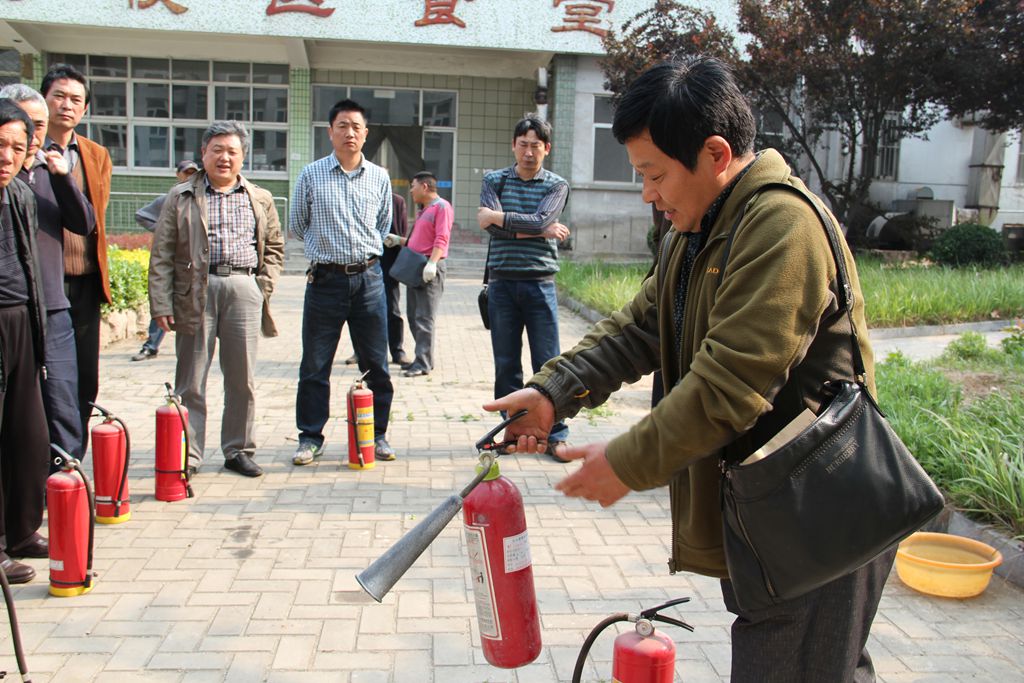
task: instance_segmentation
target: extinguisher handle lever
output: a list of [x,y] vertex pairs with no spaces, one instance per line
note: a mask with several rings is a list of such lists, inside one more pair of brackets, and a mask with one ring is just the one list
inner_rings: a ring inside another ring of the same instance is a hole
[[651,620],[671,624],[685,629],[692,632],[694,631],[694,627],[683,621],[663,615],[657,614],[650,617]]
[[478,451],[498,451],[502,446],[511,445],[509,442],[496,443],[494,440],[497,434],[514,421],[526,415],[528,411],[525,409],[511,415],[491,430],[476,442],[475,446]]

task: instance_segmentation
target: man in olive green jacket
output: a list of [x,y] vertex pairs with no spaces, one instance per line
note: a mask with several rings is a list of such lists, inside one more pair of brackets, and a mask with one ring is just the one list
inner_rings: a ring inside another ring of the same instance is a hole
[[[850,575],[795,600],[762,611],[741,610],[734,599],[723,550],[719,460],[740,460],[760,447],[805,409],[818,413],[826,399],[824,381],[852,377],[852,346],[848,319],[836,293],[836,268],[823,227],[809,201],[786,189],[762,189],[769,183],[784,183],[810,195],[774,149],[753,154],[754,120],[728,69],[714,59],[701,58],[654,66],[634,82],[616,109],[613,131],[643,179],[643,198],[664,212],[675,228],[663,242],[657,273],[646,280],[632,302],[600,323],[573,349],[548,362],[523,390],[484,406],[490,410],[529,410],[529,414],[511,425],[505,437],[517,439],[516,451],[542,452],[552,423],[601,404],[622,385],[661,368],[667,390],[664,399],[627,432],[610,441],[559,450],[562,458],[581,461],[582,467],[555,486],[565,494],[611,505],[631,491],[670,486],[673,535],[669,572],[690,571],[722,579],[725,605],[738,616],[733,628],[733,681],[812,681],[871,680],[874,674],[864,646],[892,559],[891,552]],[[872,390],[874,368],[853,257],[844,244],[843,253],[856,301],[853,313]]]
[[269,312],[270,297],[283,266],[283,237],[271,194],[246,180],[240,173],[248,145],[248,131],[236,121],[216,121],[204,132],[202,152],[203,170],[170,190],[155,228],[149,274],[150,315],[165,332],[174,329],[177,358],[175,390],[189,411],[190,451],[188,455],[188,473],[197,472],[204,455],[206,416],[206,379],[218,339],[225,392],[221,437],[226,468],[248,477],[260,476],[263,470],[253,461],[254,373],[258,335],[276,336],[277,331]]

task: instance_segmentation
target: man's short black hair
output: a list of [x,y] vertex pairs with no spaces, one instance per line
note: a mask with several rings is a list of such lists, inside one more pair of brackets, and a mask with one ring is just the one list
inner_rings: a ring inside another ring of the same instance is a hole
[[25,126],[27,135],[26,140],[26,146],[34,133],[34,125],[31,119],[28,115],[14,100],[7,98],[0,98],[0,127],[12,122],[21,121]]
[[427,186],[428,189],[432,192],[437,192],[437,179],[436,175],[428,171],[422,171],[417,173],[413,176],[412,180],[417,181]]
[[331,127],[338,115],[343,112],[357,112],[361,114],[365,122],[368,122],[368,116],[365,108],[352,99],[344,99],[334,104],[329,112],[328,123]]
[[695,168],[698,154],[708,137],[718,134],[728,142],[734,156],[742,156],[752,150],[756,127],[749,104],[740,91],[730,68],[718,59],[702,56],[694,56],[674,59],[649,68],[630,85],[617,104],[613,120],[612,134],[622,144],[648,130],[654,144],[666,155],[676,159],[691,171]]
[[43,78],[40,89],[41,93],[45,98],[55,81],[67,79],[77,81],[82,84],[85,92],[85,104],[88,105],[90,98],[90,91],[87,80],[84,74],[72,65],[61,63],[52,65]]
[[534,114],[529,114],[519,121],[514,128],[513,138],[513,142],[520,137],[526,135],[531,129],[535,132],[539,140],[546,144],[550,144],[552,131],[550,124]]

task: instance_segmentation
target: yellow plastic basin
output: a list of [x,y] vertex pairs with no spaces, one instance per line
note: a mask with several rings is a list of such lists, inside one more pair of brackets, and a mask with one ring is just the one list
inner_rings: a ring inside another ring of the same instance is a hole
[[944,533],[916,532],[899,544],[895,564],[898,576],[905,584],[918,591],[935,596],[959,598],[973,597],[982,593],[989,584],[993,570],[1002,562],[1002,555],[995,549],[980,541]]

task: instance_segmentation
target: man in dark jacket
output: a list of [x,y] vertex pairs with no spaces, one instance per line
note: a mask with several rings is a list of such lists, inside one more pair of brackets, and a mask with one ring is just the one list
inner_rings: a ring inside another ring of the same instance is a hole
[[[647,279],[632,302],[599,324],[578,345],[547,363],[521,391],[485,406],[488,410],[530,411],[510,427],[507,436],[517,438],[516,451],[543,451],[553,422],[604,402],[620,385],[661,368],[667,390],[663,400],[627,432],[609,441],[560,450],[561,457],[582,462],[581,468],[555,486],[566,495],[612,505],[630,492],[669,486],[673,534],[669,572],[690,571],[719,578],[725,606],[732,612],[732,683],[810,681],[871,681],[875,677],[865,644],[895,554],[888,552],[849,574],[801,596],[763,609],[743,609],[737,603],[723,548],[720,458],[735,463],[752,454],[805,409],[818,415],[827,399],[824,382],[849,377],[852,369],[849,320],[839,298],[834,258],[808,191],[775,150],[753,153],[754,119],[728,68],[713,58],[694,58],[655,66],[636,79],[617,104],[612,133],[626,146],[632,166],[643,176],[643,198],[664,212],[675,233],[660,255],[658,276]],[[870,389],[874,391],[873,365],[859,283],[851,253],[841,248],[855,303],[852,310]]]
[[[45,99],[35,90],[25,84],[11,84],[0,90],[0,97],[10,97],[32,120],[35,128],[23,167],[17,177],[31,188],[36,198],[39,231],[37,240],[47,315],[47,329],[45,355],[47,375],[41,385],[51,441],[80,460],[84,455],[82,426],[79,406],[77,354],[69,301],[64,291],[63,233],[65,228],[79,235],[86,235],[95,229],[95,215],[90,203],[71,177],[67,162],[59,152],[42,150],[48,125],[48,111]],[[40,548],[41,558],[47,555],[45,548]],[[51,464],[51,473],[57,469]]]
[[34,127],[30,118],[10,99],[0,99],[0,260],[0,548],[0,566],[10,583],[26,583],[36,575],[31,566],[15,561],[12,557],[46,557],[38,551],[47,545],[37,531],[42,521],[45,482],[48,466],[48,433],[39,380],[44,377],[45,307],[36,242],[36,202],[32,191],[15,177],[23,165]]

